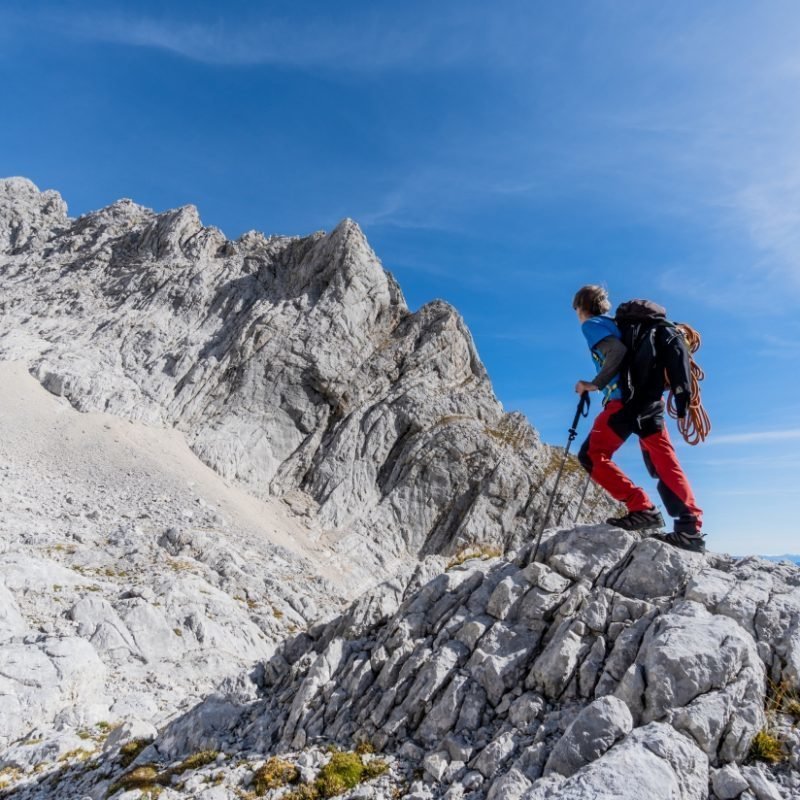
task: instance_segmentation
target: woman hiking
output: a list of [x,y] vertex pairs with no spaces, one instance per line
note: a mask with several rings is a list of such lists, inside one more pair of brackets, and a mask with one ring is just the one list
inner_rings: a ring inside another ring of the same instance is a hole
[[[654,372],[656,385],[649,381],[644,406],[641,399],[625,401],[620,375],[627,350],[615,321],[608,314],[611,307],[606,290],[599,286],[586,285],[575,294],[573,304],[597,370],[597,376],[591,381],[578,381],[575,387],[577,393],[602,391],[603,407],[578,455],[579,461],[593,479],[615,499],[625,504],[628,512],[623,517],[607,519],[607,523],[626,530],[639,531],[663,528],[663,517],[642,488],[635,485],[611,459],[616,450],[634,433],[638,436],[645,464],[650,475],[658,480],[657,488],[667,512],[675,518],[674,532],[665,534],[654,534],[654,538],[690,551],[703,552],[705,547],[701,531],[702,511],[697,505],[690,485],[679,463],[665,424],[665,409],[662,395],[666,388],[663,368]],[[679,417],[685,415],[687,394],[676,395]]]

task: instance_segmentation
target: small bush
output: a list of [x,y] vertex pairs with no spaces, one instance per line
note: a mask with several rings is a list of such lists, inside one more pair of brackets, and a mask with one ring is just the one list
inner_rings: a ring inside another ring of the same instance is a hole
[[522,450],[526,443],[526,431],[517,426],[503,419],[498,427],[494,427],[485,426],[484,432],[500,444],[516,451]]
[[366,765],[358,752],[346,752],[334,750],[328,763],[323,766],[313,784],[301,785],[282,797],[282,800],[321,800],[334,797],[364,782],[384,774],[389,768],[388,763],[382,759],[373,758]]
[[[109,797],[119,790],[141,789],[145,797],[156,799],[162,791],[162,787],[170,785],[174,776],[179,775],[186,771],[194,770],[207,765],[216,760],[218,752],[214,750],[204,750],[190,756],[175,767],[162,770],[155,764],[147,764],[137,767],[117,780],[108,790]],[[148,740],[139,739],[128,743],[122,747],[120,752],[123,756],[123,763],[127,760],[126,767],[136,758],[143,748],[149,744]]]
[[295,783],[299,780],[299,771],[294,765],[283,759],[276,757],[272,757],[254,773],[253,784],[256,795],[263,796],[267,791]]
[[320,800],[323,796],[316,784],[312,784],[308,785],[304,784],[284,795],[280,800]]
[[796,718],[800,718],[800,692],[787,681],[782,682],[777,684],[769,681],[766,709],[768,716],[771,714],[782,713]]
[[59,758],[59,762],[66,762],[74,759],[85,760],[89,758],[93,753],[82,748],[77,748],[62,754]]
[[364,781],[371,780],[387,772],[389,768],[388,763],[382,759],[373,759],[365,764],[363,778]]
[[752,742],[750,747],[749,756],[751,759],[774,763],[780,762],[784,757],[782,745],[779,739],[767,730],[763,729],[757,733]]
[[121,789],[126,791],[134,789],[147,790],[152,789],[158,785],[161,777],[155,764],[146,764],[138,767],[121,777],[109,788],[107,796],[111,796]]
[[359,742],[355,748],[355,752],[360,755],[372,754],[376,751],[374,747],[368,740],[364,740]]
[[16,782],[22,777],[22,773],[18,768],[9,766],[2,769],[0,769],[0,789],[4,789]]
[[784,712],[795,718],[800,720],[800,700],[796,699],[788,699],[784,701],[783,708]]
[[319,787],[325,797],[331,797],[355,787],[361,782],[364,771],[364,767],[361,757],[355,752],[339,752],[333,754],[329,762],[322,767],[318,779]]

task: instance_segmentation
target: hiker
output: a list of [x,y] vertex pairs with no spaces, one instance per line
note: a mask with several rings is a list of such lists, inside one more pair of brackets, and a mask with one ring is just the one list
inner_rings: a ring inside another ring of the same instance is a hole
[[[606,290],[599,286],[590,285],[580,288],[572,302],[598,372],[593,381],[578,381],[575,388],[578,393],[600,391],[603,395],[603,407],[578,455],[579,461],[593,479],[615,499],[625,504],[628,513],[621,517],[607,519],[608,524],[628,530],[644,531],[664,527],[663,517],[642,488],[636,486],[610,458],[633,432],[638,436],[646,468],[651,476],[658,479],[657,488],[667,512],[675,518],[673,533],[653,535],[658,539],[688,550],[703,552],[705,548],[701,531],[702,513],[696,502],[690,485],[679,463],[665,424],[665,407],[663,397],[666,386],[664,374],[667,363],[647,371],[648,378],[644,385],[630,389],[621,382],[621,375],[628,375],[626,357],[628,350],[623,341],[620,329],[608,313],[611,307]],[[678,418],[685,417],[690,396],[688,385],[674,386]],[[673,359],[671,374],[684,374],[683,365],[674,361],[685,357],[685,348],[674,347],[663,356]],[[669,344],[656,338],[656,347],[666,352]]]

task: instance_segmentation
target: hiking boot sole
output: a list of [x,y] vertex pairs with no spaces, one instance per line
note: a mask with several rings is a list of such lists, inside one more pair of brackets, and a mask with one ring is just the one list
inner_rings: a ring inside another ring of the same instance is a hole
[[663,517],[659,514],[658,518],[645,519],[637,522],[624,518],[610,518],[606,520],[606,523],[615,527],[631,532],[638,532],[658,530],[664,528],[664,522]]
[[686,537],[672,533],[673,534],[658,534],[652,537],[662,542],[669,544],[669,545],[688,552],[705,553],[706,551],[705,545],[702,539],[697,540],[692,537]]

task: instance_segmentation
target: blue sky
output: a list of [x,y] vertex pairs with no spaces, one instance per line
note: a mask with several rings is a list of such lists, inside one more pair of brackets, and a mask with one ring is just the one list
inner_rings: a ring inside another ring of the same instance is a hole
[[[572,386],[593,371],[569,303],[576,287],[588,282],[606,283],[615,302],[641,295],[662,301],[673,318],[691,322],[705,337],[699,360],[707,373],[703,394],[715,428],[707,445],[678,449],[705,513],[709,547],[735,553],[800,551],[796,509],[800,471],[800,91],[800,7],[794,2],[588,2],[348,2],[176,3],[10,2],[0,5],[0,175],[22,175],[62,193],[75,216],[125,196],[159,210],[190,203],[232,239],[252,227],[270,233],[305,234],[353,216],[387,267],[398,277],[412,309],[434,298],[446,298],[465,316],[503,405],[525,412],[547,441],[563,444],[575,402]],[[643,485],[650,487],[633,440],[619,459]]]

